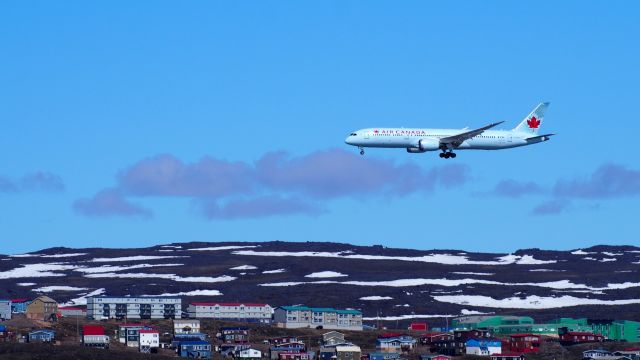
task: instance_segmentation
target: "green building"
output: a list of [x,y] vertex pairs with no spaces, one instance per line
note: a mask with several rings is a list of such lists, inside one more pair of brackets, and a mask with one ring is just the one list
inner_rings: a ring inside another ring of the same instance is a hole
[[557,337],[560,329],[564,328],[568,331],[587,332],[591,332],[602,335],[607,339],[619,341],[636,342],[640,342],[640,322],[624,320],[598,320],[583,318],[576,319],[570,318],[561,318],[550,321],[546,323],[535,323],[531,317],[502,316],[465,316],[452,320],[452,329],[457,330],[488,329],[496,336],[502,335],[506,336],[519,333],[528,333],[548,336]]

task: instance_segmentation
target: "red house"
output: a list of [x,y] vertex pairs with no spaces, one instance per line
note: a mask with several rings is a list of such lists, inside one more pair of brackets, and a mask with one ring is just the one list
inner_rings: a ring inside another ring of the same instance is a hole
[[568,345],[584,343],[597,342],[602,342],[604,339],[602,335],[591,333],[593,332],[566,332],[559,335],[559,340],[562,345]]
[[425,322],[415,322],[410,324],[409,330],[414,331],[421,331],[425,332],[428,331],[428,324]]
[[519,353],[538,352],[540,347],[541,338],[539,335],[531,334],[514,334],[510,336],[509,347],[510,351]]
[[308,353],[298,352],[281,352],[278,354],[279,360],[310,360],[310,356]]
[[421,334],[419,340],[420,344],[425,345],[431,345],[439,341],[453,340],[454,336],[453,334],[447,333],[428,333],[426,334]]

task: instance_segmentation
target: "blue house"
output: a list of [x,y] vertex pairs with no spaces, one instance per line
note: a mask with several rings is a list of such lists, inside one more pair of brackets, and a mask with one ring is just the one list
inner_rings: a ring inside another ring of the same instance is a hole
[[29,343],[36,342],[53,342],[55,338],[55,331],[47,329],[42,329],[44,330],[37,330],[29,332],[28,337],[27,339]]
[[583,358],[588,359],[593,359],[606,356],[612,356],[613,354],[612,352],[602,349],[591,349],[593,350],[588,350],[583,352]]
[[472,355],[489,356],[493,354],[500,354],[502,350],[502,341],[497,339],[485,338],[480,339],[472,338],[467,340],[465,344],[466,354]]
[[399,359],[401,354],[398,352],[371,352],[373,353],[369,353],[369,360],[395,360]]
[[181,341],[178,346],[177,352],[180,357],[187,358],[207,359],[211,359],[212,355],[211,346],[210,342],[197,340],[198,341]]
[[171,348],[177,349],[179,346],[181,342],[198,341],[206,341],[207,339],[207,334],[201,333],[191,333],[189,334],[178,334],[174,335],[171,345]]
[[27,307],[32,302],[30,299],[22,298],[11,299],[11,309],[12,313],[26,313]]

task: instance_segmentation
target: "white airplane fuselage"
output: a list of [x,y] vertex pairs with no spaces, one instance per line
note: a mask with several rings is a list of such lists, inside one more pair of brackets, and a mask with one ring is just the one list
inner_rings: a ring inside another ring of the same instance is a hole
[[538,131],[543,122],[544,114],[550,103],[540,103],[513,130],[496,130],[492,129],[503,122],[498,122],[474,129],[392,128],[365,128],[352,133],[344,140],[347,144],[359,147],[363,156],[365,147],[377,148],[404,148],[411,153],[421,153],[429,151],[442,151],[439,157],[448,158],[456,158],[455,150],[498,150],[531,145],[549,140],[553,134],[538,135]]
[[[428,139],[438,140],[442,138],[458,134],[465,130],[457,129],[428,129],[406,128],[370,128],[358,130],[344,140],[347,144],[360,147],[385,148],[394,148],[419,149],[419,140]],[[459,150],[471,149],[482,150],[497,150],[529,145],[548,140],[550,137],[540,137],[527,140],[527,139],[533,137],[529,134],[506,130],[487,130],[481,134],[466,140],[454,149]],[[431,147],[426,150],[417,152],[433,151],[442,150],[440,146],[434,148]]]

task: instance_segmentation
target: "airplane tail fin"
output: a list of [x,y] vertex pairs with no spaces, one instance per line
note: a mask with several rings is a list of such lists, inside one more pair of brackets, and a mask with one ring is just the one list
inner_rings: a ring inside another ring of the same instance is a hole
[[513,131],[531,134],[537,134],[538,130],[541,125],[546,111],[550,103],[548,102],[544,102],[537,105],[535,109],[526,117],[522,121],[518,126],[513,129]]

